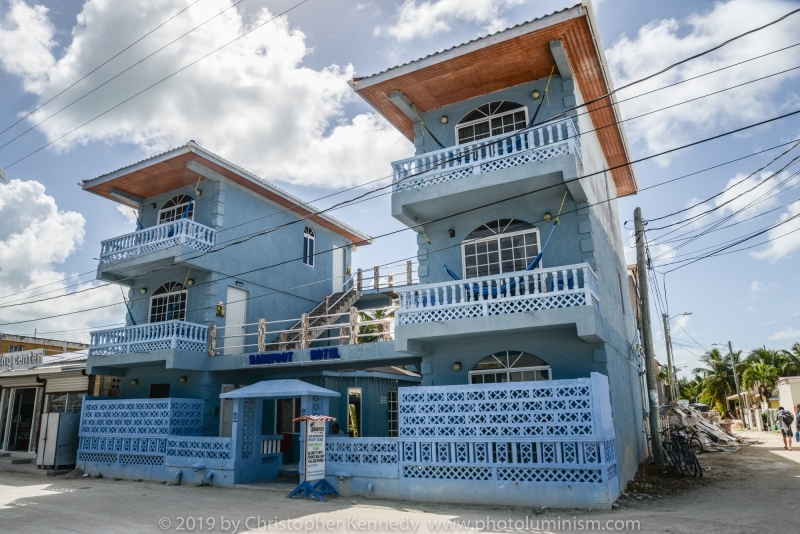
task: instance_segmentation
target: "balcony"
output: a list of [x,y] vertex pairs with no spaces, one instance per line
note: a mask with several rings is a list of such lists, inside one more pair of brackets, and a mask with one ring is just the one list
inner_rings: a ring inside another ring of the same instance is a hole
[[440,217],[456,208],[461,210],[506,198],[519,192],[521,187],[530,186],[522,181],[540,180],[534,185],[542,186],[576,176],[582,169],[581,145],[573,120],[569,118],[551,122],[516,135],[503,134],[473,142],[419,155],[392,163],[393,181],[392,210],[395,217],[408,224],[414,224],[413,217],[430,218]]
[[154,261],[164,256],[153,253],[178,245],[182,245],[191,249],[203,252],[210,252],[215,242],[216,230],[188,219],[181,219],[172,222],[155,226],[101,242],[100,269],[103,270],[106,264],[127,260],[145,258],[149,261]]
[[122,354],[142,353],[170,349],[175,349],[192,352],[205,353],[207,349],[208,327],[204,325],[190,323],[180,320],[168,321],[138,325],[92,332],[89,351],[89,356],[110,356]]
[[[582,263],[551,268],[503,274],[465,280],[403,287],[396,290],[399,298],[395,334],[398,350],[408,353],[410,340],[430,341],[443,340],[448,337],[474,337],[503,330],[509,333],[572,324],[578,324],[578,335],[588,341],[596,341],[597,333],[595,313],[600,304],[597,275],[589,264]],[[501,323],[492,316],[506,316]]]
[[513,136],[504,134],[412,157],[392,163],[394,191],[399,192],[463,178],[467,176],[486,173],[532,162],[538,162],[561,155],[574,154],[581,158],[580,143],[572,118],[544,124],[532,130]]

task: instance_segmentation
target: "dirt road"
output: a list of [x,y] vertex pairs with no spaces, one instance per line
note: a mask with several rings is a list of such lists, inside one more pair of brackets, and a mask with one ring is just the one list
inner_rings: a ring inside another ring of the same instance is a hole
[[701,462],[709,469],[702,485],[667,495],[631,494],[620,507],[610,511],[538,510],[511,508],[423,504],[359,499],[332,499],[325,503],[285,499],[286,488],[268,489],[227,489],[211,487],[169,486],[155,483],[86,478],[69,480],[25,473],[0,472],[0,532],[16,534],[58,532],[92,533],[153,532],[410,532],[560,532],[597,530],[626,532],[717,533],[787,533],[800,531],[798,492],[800,485],[800,446],[792,454],[784,451],[779,439],[771,434],[747,433],[748,437],[763,443],[744,447],[736,453],[702,455]]

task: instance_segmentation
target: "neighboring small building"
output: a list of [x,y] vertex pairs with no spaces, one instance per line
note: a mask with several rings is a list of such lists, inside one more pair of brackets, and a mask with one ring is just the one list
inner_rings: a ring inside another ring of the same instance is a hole
[[800,376],[793,376],[791,377],[781,377],[776,384],[776,388],[778,391],[779,401],[779,405],[795,413],[795,407],[800,405]]
[[84,398],[88,394],[99,396],[115,396],[111,377],[97,378],[86,374],[87,352],[58,354],[50,356],[43,354],[44,348],[20,353],[0,354],[0,359],[21,354],[32,363],[15,368],[0,368],[0,450],[36,453],[41,422],[41,414],[57,412],[66,413],[80,413]]
[[30,336],[25,336],[0,333],[0,354],[26,351],[36,349],[44,349],[46,355],[59,354],[68,352],[83,351],[88,349],[89,345],[81,343]]

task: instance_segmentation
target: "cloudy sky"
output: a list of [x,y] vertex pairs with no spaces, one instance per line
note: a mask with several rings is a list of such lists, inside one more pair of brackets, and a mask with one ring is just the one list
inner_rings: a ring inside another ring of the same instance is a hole
[[[0,164],[13,178],[0,194],[0,324],[61,314],[56,318],[0,327],[1,331],[86,339],[89,327],[117,323],[125,318],[119,288],[111,286],[44,303],[11,307],[15,300],[39,293],[50,296],[91,288],[94,269],[100,241],[133,230],[130,213],[108,201],[80,191],[76,183],[192,140],[309,200],[388,175],[389,162],[412,154],[412,145],[351,93],[346,81],[569,6],[571,2],[506,0],[309,1],[269,23],[298,0],[163,0],[0,0],[0,131]],[[693,312],[672,322],[678,364],[691,368],[706,347],[731,340],[736,348],[785,347],[800,339],[799,232],[781,237],[800,227],[800,187],[794,174],[800,164],[775,173],[800,152],[800,147],[755,174],[779,153],[779,148],[620,200],[624,220],[640,205],[647,219],[679,213],[650,223],[653,257],[661,274],[682,264],[675,262],[784,221],[782,225],[740,246],[774,240],[756,248],[700,261],[667,274],[661,296],[671,315]],[[800,14],[786,21],[619,94],[634,157],[641,157],[799,109],[798,76],[800,59],[800,46],[637,98],[641,94],[800,42]],[[598,23],[615,84],[620,86],[800,7],[795,0],[753,0],[656,2],[605,0],[595,3]],[[800,120],[797,116],[636,165],[643,188],[800,138]],[[375,235],[401,227],[389,215],[388,197],[336,211],[338,217]],[[408,231],[360,249],[355,266],[370,266],[414,255],[415,237]],[[249,30],[254,31],[129,101],[119,104]],[[659,359],[663,359],[664,344],[659,325],[656,336]],[[173,16],[170,20],[114,59],[109,59]],[[81,315],[62,315],[86,307],[98,309]],[[43,283],[48,286],[22,295],[11,295]],[[318,202],[322,205],[346,198],[346,194]]]

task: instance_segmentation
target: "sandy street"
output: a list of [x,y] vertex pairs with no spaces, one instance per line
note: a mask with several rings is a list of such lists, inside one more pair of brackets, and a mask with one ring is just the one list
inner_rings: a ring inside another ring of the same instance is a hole
[[68,480],[23,472],[0,471],[0,532],[14,533],[73,532],[79,533],[222,532],[477,532],[548,532],[595,531],[697,533],[797,533],[798,491],[800,487],[800,448],[788,454],[774,434],[746,433],[749,438],[762,442],[731,453],[704,454],[700,462],[709,469],[703,482],[667,495],[633,493],[620,501],[621,507],[610,511],[538,510],[512,508],[425,504],[361,499],[331,499],[326,503],[284,499],[289,487],[227,489],[211,487],[169,486],[155,483],[88,478]]

